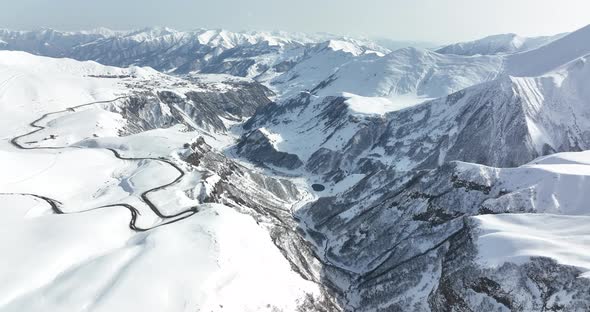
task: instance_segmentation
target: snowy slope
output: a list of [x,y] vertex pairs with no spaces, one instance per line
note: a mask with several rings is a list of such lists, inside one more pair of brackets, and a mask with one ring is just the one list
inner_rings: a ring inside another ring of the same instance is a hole
[[[513,311],[519,306],[524,311],[539,311],[548,301],[572,311],[587,311],[589,281],[578,277],[588,275],[588,255],[584,247],[589,233],[581,227],[588,214],[586,193],[588,169],[587,153],[557,154],[528,163],[543,155],[588,149],[588,103],[590,96],[585,87],[590,79],[584,47],[589,38],[583,29],[530,52],[542,66],[537,67],[519,59],[521,54],[481,57],[452,56],[412,49],[399,50],[384,56],[353,55],[331,50],[311,56],[274,81],[281,100],[260,110],[245,125],[246,132],[236,150],[240,156],[277,171],[303,177],[310,183],[322,184],[316,192],[320,197],[295,212],[318,252],[329,265],[338,267],[351,276],[348,280],[336,273],[328,274],[329,280],[346,290],[346,309],[372,311],[413,309],[420,311],[456,309]],[[399,105],[403,96],[437,94],[443,97],[420,104]],[[419,74],[423,67],[441,80],[428,86]],[[395,59],[391,72],[381,75],[387,66],[371,66]],[[533,77],[523,74],[528,66],[540,70]],[[559,231],[560,226],[571,227],[571,231]],[[531,219],[522,213],[539,215]],[[452,88],[463,83],[465,87]]]
[[[327,168],[339,167],[345,172],[354,171],[365,160],[405,170],[416,168],[432,168],[450,160],[460,160],[498,166],[517,166],[549,153],[588,149],[590,125],[586,122],[589,112],[586,104],[590,96],[585,86],[590,77],[587,57],[577,56],[586,53],[568,44],[586,35],[583,29],[530,53],[548,49],[573,51],[572,58],[563,65],[538,77],[515,77],[504,74],[506,69],[519,68],[515,62],[503,67],[503,57],[492,56],[470,57],[441,55],[434,52],[412,49],[399,50],[383,57],[375,56],[355,57],[338,52],[319,54],[299,64],[283,76],[286,82],[272,87],[284,88],[283,99],[275,105],[259,111],[245,126],[248,131],[262,126],[269,133],[283,138],[274,145],[278,151],[298,156],[302,162],[314,163],[313,167],[328,165],[323,160],[329,151],[334,162]],[[553,54],[545,52],[543,64],[550,64]],[[323,65],[336,66],[332,73],[319,69]],[[444,97],[418,105],[417,103],[440,95]],[[297,143],[302,137],[307,144],[303,146]]]
[[498,267],[507,262],[522,264],[530,261],[530,257],[548,257],[555,260],[560,264],[577,267],[584,271],[586,276],[590,271],[590,255],[587,251],[590,235],[586,225],[590,211],[586,204],[588,200],[586,192],[589,172],[590,156],[587,152],[560,153],[538,159],[531,163],[516,169],[497,170],[498,178],[502,180],[505,188],[517,191],[503,199],[494,200],[499,205],[526,199],[531,193],[530,205],[538,214],[515,214],[487,215],[475,217],[478,237],[479,260],[484,266]]
[[[288,257],[291,247],[276,248],[284,240],[275,233],[273,223],[244,206],[203,203],[227,182],[220,176],[230,160],[214,151],[200,154],[213,160],[185,161],[188,142],[208,132],[197,126],[193,129],[179,121],[175,127],[150,131],[132,125],[139,120],[149,120],[158,111],[189,104],[182,101],[161,100],[154,105],[145,105],[138,111],[124,97],[139,101],[164,91],[183,95],[189,93],[199,98],[201,111],[193,111],[201,117],[206,110],[216,117],[245,114],[219,100],[224,94],[243,99],[255,108],[256,100],[248,97],[251,81],[224,82],[223,76],[191,82],[167,76],[149,69],[135,68],[123,69],[65,59],[52,59],[19,52],[1,51],[0,56],[0,112],[2,116],[0,150],[0,204],[4,209],[0,246],[3,256],[0,261],[5,270],[0,270],[0,311],[78,311],[88,309],[103,311],[125,310],[138,308],[145,311],[261,311],[274,309],[292,311],[303,305],[314,306],[324,298],[314,277],[302,277]],[[258,193],[267,194],[270,187],[288,189],[282,183],[271,178],[261,179],[261,187],[253,179],[254,174],[244,172],[242,189],[250,182]],[[262,207],[286,209],[297,197],[277,194],[273,199],[257,202]],[[222,139],[223,131],[210,130],[218,137],[220,147],[231,143],[231,138]],[[142,133],[120,138],[130,128]],[[107,102],[70,109],[75,106],[95,101]],[[215,93],[218,97],[208,98],[207,93]],[[216,142],[210,133],[206,140]],[[283,231],[281,235],[293,235]]]
[[[449,56],[421,49],[409,48],[396,51],[386,55],[366,54],[357,55],[340,50],[324,48],[307,54],[303,61],[299,62],[290,70],[272,80],[270,84],[280,97],[277,103],[258,111],[254,117],[245,124],[247,130],[263,127],[268,133],[282,138],[273,147],[280,152],[295,155],[304,163],[317,151],[322,148],[338,151],[348,148],[358,131],[374,133],[375,138],[379,135],[379,129],[371,129],[371,125],[384,122],[374,120],[364,121],[365,117],[383,119],[385,113],[397,111],[437,97],[446,95],[470,86],[495,79],[502,69],[502,58],[494,56],[479,56],[475,57]],[[261,158],[262,150],[238,151],[252,160]],[[284,164],[291,168],[300,167],[295,159],[292,164]],[[299,144],[300,140],[306,141],[305,145]]]
[[101,79],[90,76],[129,76],[148,77],[156,74],[154,70],[137,68],[123,69],[112,67],[107,67],[94,62],[86,62],[82,63],[72,60],[41,57],[22,52],[0,51],[0,66],[2,70],[0,81],[0,102],[5,104],[0,107],[0,114],[2,121],[2,138],[8,135],[3,131],[25,130],[28,123],[39,117],[43,113],[60,110],[73,106],[96,101],[112,100],[126,93],[126,90],[117,79]]
[[405,95],[430,98],[439,97],[479,83],[494,79],[502,68],[502,59],[494,56],[479,56],[475,57],[447,56],[423,49],[407,48],[395,51],[382,57],[375,55],[368,55],[360,57],[335,51],[328,51],[314,55],[296,65],[293,69],[272,81],[271,84],[287,97],[302,91],[310,91],[320,96],[333,95],[338,95],[344,92],[365,96],[395,97]]
[[[497,299],[502,298],[499,309],[509,311],[516,305],[526,306],[525,311],[537,311],[543,304],[539,294],[549,297],[555,294],[546,287],[556,290],[561,298],[574,296],[577,300],[562,302],[571,311],[584,311],[589,299],[586,291],[590,281],[578,278],[588,273],[587,231],[583,225],[588,216],[587,193],[589,168],[587,152],[556,154],[517,168],[504,169],[454,161],[429,171],[401,172],[385,167],[374,168],[352,187],[334,196],[327,196],[301,209],[297,214],[308,228],[309,239],[316,244],[328,262],[358,274],[350,282],[348,296],[349,310],[359,309],[374,311],[387,307],[394,309],[412,306],[420,311],[462,306],[477,310],[484,309]],[[446,300],[444,295],[451,290],[455,298],[461,298],[461,303]],[[540,281],[538,274],[549,274]]]
[[[513,37],[486,38],[468,49],[507,50],[497,55],[454,55],[411,47],[391,52],[363,40],[278,33],[199,30],[186,33],[163,27],[123,33],[95,32],[102,38],[76,47],[77,57],[111,61],[120,65],[146,64],[185,75],[174,77],[144,68],[119,69],[90,62],[43,58],[19,52],[0,52],[0,173],[0,205],[7,206],[0,243],[3,256],[0,278],[0,311],[93,310],[206,311],[342,311],[537,311],[546,310],[589,311],[590,266],[587,197],[590,139],[588,26],[533,50],[526,47],[537,43]],[[95,101],[108,102],[73,108],[69,107]]]
[[530,257],[547,257],[555,260],[560,264],[577,267],[583,270],[585,275],[590,277],[590,254],[587,247],[590,242],[590,231],[586,228],[590,217],[552,215],[548,214],[507,214],[503,215],[488,215],[475,217],[478,223],[479,232],[478,243],[480,261],[487,266],[498,267],[507,262],[522,264],[530,261]]
[[[43,113],[64,110],[71,107],[99,101],[103,101],[102,105],[81,106],[73,111],[66,111],[52,115],[55,120],[48,128],[59,122],[61,128],[54,133],[53,144],[58,146],[66,140],[69,144],[93,136],[105,136],[120,133],[135,133],[145,130],[181,124],[193,130],[228,132],[227,128],[244,117],[253,114],[257,107],[271,101],[266,97],[271,94],[267,89],[251,80],[218,75],[203,79],[192,77],[188,80],[165,75],[148,68],[133,67],[126,69],[104,66],[94,62],[79,62],[68,59],[57,59],[35,56],[22,52],[1,51],[2,57],[4,91],[0,96],[1,101],[16,104],[3,106],[3,121],[8,125],[28,127],[28,123],[40,117]],[[40,140],[50,135],[46,131],[40,131],[29,138]],[[42,98],[51,98],[46,103]]]
[[[1,260],[3,267],[11,267],[15,270],[3,270],[0,276],[3,285],[0,289],[0,311],[76,311],[90,308],[97,311],[125,310],[138,308],[144,311],[262,311],[268,309],[295,310],[297,301],[310,286],[291,271],[288,263],[274,246],[267,233],[252,218],[220,205],[204,206],[198,218],[193,218],[146,233],[133,233],[127,229],[128,214],[125,210],[114,208],[79,214],[62,216],[47,215],[27,216],[34,209],[41,209],[39,202],[22,197],[2,197],[3,207],[11,213],[11,218],[2,221],[4,231],[10,235],[3,235],[0,245],[4,255]],[[19,236],[19,241],[11,240],[11,235]]]
[[589,25],[537,49],[508,56],[506,60],[506,67],[509,74],[515,76],[539,76],[556,69],[579,58],[590,54],[590,25]]
[[468,55],[482,55],[509,54],[516,53],[534,49],[565,36],[567,34],[561,34],[553,36],[535,37],[523,37],[516,34],[502,34],[498,35],[493,35],[477,40],[452,44],[441,48],[435,51],[442,54]]
[[[586,27],[570,34],[564,35],[542,47],[518,54],[510,55],[473,56],[445,55],[423,49],[409,48],[398,50],[384,56],[346,53],[338,49],[323,49],[314,53],[309,53],[291,69],[271,81],[270,85],[283,99],[282,103],[286,103],[300,96],[300,92],[309,92],[320,98],[328,96],[343,96],[354,99],[352,109],[364,113],[393,111],[420,103],[432,98],[443,97],[459,90],[508,75],[516,77],[550,75],[558,71],[568,63],[588,54],[585,44],[589,36]],[[524,93],[535,93],[521,84],[518,88]],[[543,84],[539,79],[533,84]]]
[[317,44],[321,46],[330,45],[356,53],[360,51],[383,54],[390,51],[366,40],[358,40],[330,34],[312,34],[277,32],[233,32],[225,30],[200,29],[192,31],[180,31],[164,27],[153,27],[133,31],[119,32],[103,29],[81,32],[62,32],[53,30],[31,31],[0,31],[0,39],[6,43],[0,45],[0,49],[21,50],[35,54],[56,57],[68,57],[80,60],[92,60],[108,65],[127,67],[132,65],[149,66],[164,72],[173,72],[177,74],[184,74],[195,71],[206,73],[222,73],[251,78],[258,77],[262,80],[266,81],[287,70],[302,57],[306,49]]
[[81,32],[64,32],[51,29],[42,29],[35,31],[17,31],[4,29],[0,29],[0,41],[4,42],[0,45],[0,49],[7,50],[24,51],[34,54],[54,57],[58,57],[62,56],[76,46],[86,44],[94,41],[112,36],[116,34],[116,32],[102,28],[94,30]]
[[[590,215],[590,209],[586,204],[588,200],[585,190],[589,187],[588,183],[590,156],[588,151],[580,152],[560,153],[543,157],[517,168],[509,169],[499,169],[464,163],[459,165],[460,177],[481,184],[491,186],[491,193],[497,188],[502,188],[504,194],[499,197],[486,200],[482,205],[493,211],[517,212],[515,214],[485,215],[474,217],[479,251],[478,261],[487,266],[497,267],[507,262],[522,264],[528,262],[531,257],[546,257],[554,259],[560,264],[577,267],[587,274],[590,270],[590,257],[586,247],[590,234],[584,225]],[[534,212],[539,214],[519,214],[519,212]]]

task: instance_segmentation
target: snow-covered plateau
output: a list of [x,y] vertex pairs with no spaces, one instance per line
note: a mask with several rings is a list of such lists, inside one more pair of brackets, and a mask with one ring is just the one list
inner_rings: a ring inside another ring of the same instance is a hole
[[104,29],[77,32],[0,30],[0,311],[376,311],[590,311],[590,155],[590,27],[550,37],[526,38],[508,33],[431,50],[414,46],[391,50],[369,40],[324,34],[211,30],[179,31],[163,27],[121,32]]

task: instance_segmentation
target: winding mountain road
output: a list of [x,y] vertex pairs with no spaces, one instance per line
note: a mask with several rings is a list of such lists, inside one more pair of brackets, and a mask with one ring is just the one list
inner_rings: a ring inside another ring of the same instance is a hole
[[[136,226],[137,218],[140,214],[139,210],[130,204],[124,203],[118,203],[97,207],[82,211],[71,213],[81,213],[94,210],[115,207],[123,207],[129,210],[131,214],[131,219],[129,223],[129,228],[134,231],[140,232],[144,232],[188,218],[195,214],[199,211],[197,207],[193,207],[189,209],[170,215],[162,213],[154,203],[148,197],[149,194],[163,189],[173,185],[179,182],[184,177],[185,173],[180,167],[171,161],[162,158],[140,157],[123,157],[117,150],[110,148],[104,148],[114,154],[117,159],[128,161],[142,161],[146,160],[164,163],[172,167],[178,172],[178,176],[172,181],[166,184],[145,191],[140,194],[141,199],[151,210],[156,215],[164,221],[147,229]],[[110,103],[127,98],[125,95],[112,100],[92,102],[68,108],[58,111],[47,113],[43,115],[29,124],[34,130],[24,134],[12,138],[10,142],[15,147],[22,150],[30,150],[39,149],[52,150],[70,148],[83,148],[75,146],[55,147],[34,147],[23,145],[18,141],[24,138],[47,128],[37,124],[52,115],[68,112],[72,112],[79,108],[87,106]],[[0,195],[15,195],[30,196],[45,201],[51,206],[52,210],[55,214],[67,214],[60,208],[63,204],[59,201],[45,196],[29,193],[0,193]]]

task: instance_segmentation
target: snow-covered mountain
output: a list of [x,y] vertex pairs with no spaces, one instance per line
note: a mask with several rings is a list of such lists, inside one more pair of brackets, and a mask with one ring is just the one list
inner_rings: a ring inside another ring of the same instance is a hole
[[[382,162],[389,165],[431,168],[448,160],[459,159],[488,165],[511,166],[522,164],[542,155],[559,151],[584,150],[587,144],[586,103],[589,96],[584,86],[589,78],[587,71],[587,56],[590,52],[581,38],[588,37],[588,28],[584,28],[536,50],[507,56],[449,56],[430,51],[415,49],[401,49],[382,57],[374,55],[356,57],[335,51],[327,51],[301,62],[288,72],[273,81],[272,87],[279,90],[285,99],[260,111],[245,124],[247,130],[263,127],[267,133],[281,138],[275,145],[278,151],[296,155],[304,163],[311,160],[313,154],[323,148],[345,155],[349,152],[357,159],[372,155],[386,156]],[[296,143],[301,136],[307,138],[305,147]],[[422,100],[441,97],[418,106]],[[324,64],[329,70],[318,70]]]
[[506,59],[507,72],[513,76],[540,76],[552,70],[556,70],[566,64],[570,63],[579,62],[579,59],[590,54],[590,44],[587,40],[590,35],[590,25],[589,25],[570,34],[537,49],[508,56]]
[[0,44],[0,49],[9,50],[19,50],[35,54],[54,57],[67,57],[79,60],[92,60],[107,65],[126,67],[134,65],[139,66],[149,66],[160,71],[181,74],[197,71],[204,73],[220,73],[252,78],[260,76],[271,77],[286,70],[304,54],[306,49],[314,45],[335,45],[350,52],[359,53],[366,51],[374,51],[378,53],[386,53],[390,51],[369,41],[358,40],[329,34],[308,34],[277,32],[234,32],[223,30],[200,29],[193,31],[179,31],[164,27],[153,27],[134,31],[118,32],[103,29],[81,32],[63,32],[52,30],[30,31],[0,31],[0,40],[6,43]]
[[394,310],[436,311],[457,309],[514,311],[538,311],[556,304],[569,311],[583,311],[588,308],[588,270],[588,255],[584,247],[589,235],[582,225],[589,213],[583,204],[585,193],[577,191],[583,188],[587,179],[587,160],[577,164],[571,159],[584,159],[584,154],[555,154],[550,165],[533,163],[514,169],[491,168],[475,164],[452,162],[431,170],[407,173],[384,169],[366,174],[353,188],[336,196],[326,197],[299,211],[298,217],[308,226],[308,234],[331,264],[344,268],[352,276],[348,281],[345,301],[351,310],[358,309],[365,311]]
[[444,54],[467,55],[465,56],[478,55],[508,54],[526,51],[534,49],[565,36],[566,34],[560,34],[552,36],[532,37],[523,37],[516,34],[501,34],[499,35],[494,35],[473,41],[451,44],[436,50],[439,53]]
[[[521,54],[488,57],[484,64],[500,64],[487,72],[489,80],[458,80],[470,87],[452,93],[452,88],[429,89],[450,93],[440,98],[404,108],[393,104],[400,94],[378,92],[380,84],[364,84],[364,77],[380,77],[377,70],[368,75],[350,76],[351,85],[340,87],[340,68],[316,88],[302,87],[302,92],[258,111],[245,125],[247,132],[235,152],[276,170],[309,176],[312,182],[323,186],[326,195],[295,213],[326,262],[343,270],[332,274],[333,282],[346,280],[341,288],[347,290],[342,301],[348,309],[368,311],[391,310],[442,311],[450,309],[535,311],[555,304],[538,299],[539,293],[569,310],[582,311],[588,307],[588,299],[583,290],[588,288],[588,280],[576,278],[587,273],[587,256],[580,246],[563,251],[556,247],[549,253],[544,252],[545,245],[534,245],[537,239],[552,238],[558,245],[568,234],[559,234],[559,222],[571,222],[572,227],[579,228],[587,214],[579,198],[564,190],[583,188],[586,166],[567,168],[566,156],[556,155],[553,166],[524,165],[543,155],[588,149],[588,103],[590,96],[585,87],[590,78],[588,71],[587,27],[538,49]],[[542,221],[551,225],[521,241],[514,241],[520,231],[527,233]],[[433,61],[430,66],[436,76],[457,71]],[[454,56],[464,73],[469,69],[468,63],[483,58]],[[540,213],[529,219],[524,215],[491,217],[489,213]],[[573,230],[570,234],[585,242],[588,233],[583,230]],[[555,271],[555,277],[539,280],[537,273]],[[537,286],[533,289],[519,285],[533,282]],[[347,90],[365,95],[337,94]],[[398,51],[376,60],[381,61],[403,51]],[[503,249],[497,245],[513,245],[514,249]],[[519,167],[514,170],[485,167]],[[488,238],[490,233],[500,233],[497,238]],[[269,162],[259,155],[272,155]],[[404,66],[396,65],[391,67],[402,71]],[[408,60],[406,67],[417,64]],[[393,86],[404,86],[398,80]],[[408,80],[408,71],[401,76]]]
[[391,51],[368,41],[327,35],[199,30],[184,33],[164,27],[128,32],[2,32],[3,48],[89,61],[44,57],[16,51],[0,51],[0,206],[6,207],[0,239],[1,261],[0,280],[0,311],[76,311],[81,310],[212,311],[589,311],[590,268],[587,183],[590,172],[590,90],[590,26],[560,37],[530,39],[502,36],[434,51],[414,47]]
[[436,98],[478,83],[494,79],[502,69],[502,58],[493,56],[468,57],[443,55],[428,50],[416,48],[406,48],[395,51],[384,56],[370,53],[358,56],[339,50],[330,49],[315,53],[301,61],[290,70],[271,81],[271,85],[286,97],[306,90],[318,96],[339,95],[345,92],[363,96],[397,98],[401,96],[411,97]]
[[303,196],[291,182],[263,176],[230,160],[207,145],[204,140],[219,148],[233,142],[226,129],[267,102],[267,89],[250,80],[221,76],[195,77],[190,81],[164,75],[151,69],[107,67],[96,63],[34,56],[26,53],[2,51],[0,55],[1,81],[0,98],[2,119],[0,150],[1,159],[0,202],[5,211],[1,226],[8,234],[0,242],[3,266],[14,268],[0,271],[0,311],[75,311],[89,308],[108,311],[139,307],[145,311],[219,309],[234,311],[270,309],[290,310],[334,305],[323,294],[312,252],[299,241],[294,227],[278,227],[295,221],[286,218],[285,211]]
[[4,29],[0,29],[0,49],[5,50],[25,51],[34,54],[55,57],[62,57],[70,53],[74,47],[112,36],[117,33],[106,29],[97,29],[92,31],[78,32],[63,32],[50,29],[43,29],[36,31],[15,31]]
[[[325,50],[302,61],[287,72],[271,81],[271,87],[280,94],[282,100],[258,111],[245,125],[247,131],[262,127],[269,138],[276,135],[275,151],[296,156],[283,158],[283,165],[288,168],[298,168],[308,161],[311,170],[316,171],[322,166],[321,172],[329,172],[332,167],[315,157],[326,158],[327,150],[336,152],[331,156],[339,159],[351,149],[354,158],[365,155],[363,151],[392,132],[386,134],[388,121],[395,118],[384,115],[388,112],[395,111],[475,85],[495,79],[503,70],[503,59],[495,56],[464,57],[443,55],[423,49],[408,48],[395,51],[385,56],[371,54],[356,57],[343,51]],[[269,155],[269,148],[238,149],[238,153],[252,160],[259,160],[262,153]],[[416,124],[424,122],[420,114],[409,113],[403,119]],[[447,111],[449,118],[454,118],[453,112]],[[410,156],[400,150],[400,157]],[[416,144],[424,144],[416,136]],[[390,123],[402,126],[397,120]],[[297,144],[303,138],[305,145]]]

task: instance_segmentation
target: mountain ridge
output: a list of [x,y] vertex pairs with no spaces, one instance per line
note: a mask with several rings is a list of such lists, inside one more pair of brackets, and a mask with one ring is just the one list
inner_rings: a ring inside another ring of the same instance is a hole
[[[384,53],[368,42],[338,37],[310,43],[201,30],[199,36],[183,37],[183,33],[164,28],[93,41],[74,49],[76,53],[95,49],[93,57],[124,63],[136,59],[155,64],[165,73],[146,67],[121,68],[70,59],[37,56],[26,52],[0,51],[0,113],[8,117],[0,127],[0,172],[0,202],[8,207],[2,226],[20,238],[16,243],[11,235],[0,236],[3,265],[14,270],[0,270],[0,310],[77,310],[90,307],[100,311],[134,308],[145,310],[280,311],[587,311],[590,307],[590,260],[587,218],[590,130],[590,92],[586,86],[590,78],[590,25],[530,51],[496,55],[452,55],[419,48],[406,48]],[[141,43],[128,51],[126,42]],[[35,37],[26,43],[39,49]]]

